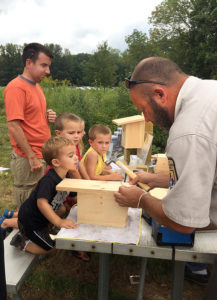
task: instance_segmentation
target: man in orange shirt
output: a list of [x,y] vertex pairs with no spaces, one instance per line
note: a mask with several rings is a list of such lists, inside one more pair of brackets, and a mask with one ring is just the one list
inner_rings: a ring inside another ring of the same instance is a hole
[[43,91],[38,83],[42,81],[46,75],[50,74],[50,66],[53,55],[49,49],[38,43],[31,43],[24,48],[22,57],[24,66],[23,73],[8,83],[5,89],[4,94],[5,107],[11,144],[13,148],[11,163],[11,169],[14,176],[14,196],[15,202],[18,207],[26,200],[37,182],[42,176],[47,166],[42,158],[42,146],[47,139],[51,136],[48,122],[54,122],[57,114],[52,110],[46,108],[46,100]]

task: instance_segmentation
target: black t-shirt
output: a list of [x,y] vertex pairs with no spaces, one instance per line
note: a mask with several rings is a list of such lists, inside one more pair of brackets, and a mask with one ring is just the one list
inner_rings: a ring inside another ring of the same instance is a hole
[[49,222],[43,215],[38,208],[37,203],[37,199],[42,198],[47,199],[49,204],[50,204],[54,211],[57,211],[62,204],[63,204],[64,200],[68,194],[68,192],[56,191],[56,185],[62,181],[62,178],[57,174],[53,168],[52,168],[41,178],[27,200],[22,204],[19,210],[18,217],[19,221],[21,222],[25,229],[34,230],[40,229],[47,226]]

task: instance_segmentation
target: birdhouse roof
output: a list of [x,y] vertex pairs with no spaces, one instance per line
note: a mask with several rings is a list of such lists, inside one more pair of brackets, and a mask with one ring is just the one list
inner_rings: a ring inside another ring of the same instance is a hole
[[145,122],[144,117],[145,116],[139,115],[135,115],[133,116],[117,119],[112,120],[113,123],[120,126],[120,125],[124,125],[126,124],[140,122]]

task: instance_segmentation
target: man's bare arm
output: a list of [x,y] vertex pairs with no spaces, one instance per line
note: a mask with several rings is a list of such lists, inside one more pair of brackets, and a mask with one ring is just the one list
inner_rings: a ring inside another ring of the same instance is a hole
[[29,161],[31,169],[32,172],[41,170],[42,166],[41,162],[40,161],[36,156],[34,152],[28,142],[22,128],[20,124],[20,120],[14,120],[8,122],[8,129],[11,134],[16,142],[26,155]]
[[[114,193],[116,200],[119,204],[120,206],[131,207],[137,208],[135,207],[143,208],[152,217],[160,224],[179,232],[184,233],[191,233],[193,232],[195,228],[184,226],[175,222],[167,217],[164,212],[162,206],[162,202],[161,200],[154,197],[153,197],[148,193],[145,194],[143,190],[138,187],[134,186],[130,187],[120,186],[119,191]],[[140,198],[140,203],[139,201]]]

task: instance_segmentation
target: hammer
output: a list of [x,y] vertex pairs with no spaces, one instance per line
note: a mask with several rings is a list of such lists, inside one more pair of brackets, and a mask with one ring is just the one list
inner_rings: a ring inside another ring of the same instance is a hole
[[[117,166],[118,165],[131,179],[134,179],[136,176],[136,174],[128,168],[125,164],[118,160],[118,161],[115,162]],[[146,184],[139,182],[136,183],[144,190],[148,192],[151,188]]]

